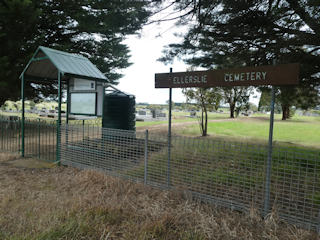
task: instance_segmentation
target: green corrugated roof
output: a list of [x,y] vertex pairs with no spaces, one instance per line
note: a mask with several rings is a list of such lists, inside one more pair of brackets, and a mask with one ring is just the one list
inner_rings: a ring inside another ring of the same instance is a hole
[[57,77],[58,70],[66,76],[71,76],[81,78],[86,78],[90,79],[95,80],[107,81],[107,79],[94,64],[91,63],[90,60],[83,56],[77,54],[73,54],[41,46],[37,50],[32,59],[30,60],[23,73],[27,76],[39,78],[56,79]]

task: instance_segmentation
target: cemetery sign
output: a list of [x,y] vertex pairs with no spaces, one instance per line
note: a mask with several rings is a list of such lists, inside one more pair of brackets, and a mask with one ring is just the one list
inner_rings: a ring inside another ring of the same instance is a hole
[[155,88],[175,88],[198,87],[209,87],[240,86],[250,86],[273,85],[277,86],[284,85],[297,85],[299,82],[299,64],[295,63],[291,64],[284,64],[267,66],[247,67],[238,68],[203,71],[182,72],[168,73],[161,73],[155,74]]

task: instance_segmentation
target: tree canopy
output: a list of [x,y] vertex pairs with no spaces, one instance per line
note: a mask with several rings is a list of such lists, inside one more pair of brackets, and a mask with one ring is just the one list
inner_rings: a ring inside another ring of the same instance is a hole
[[[89,58],[113,83],[117,83],[117,81],[121,76],[117,70],[125,68],[130,65],[129,58],[130,56],[128,47],[122,43],[126,35],[136,33],[148,19],[151,13],[148,1],[135,1],[125,0],[121,1],[113,0],[106,1],[92,0],[72,0],[68,1],[60,0],[53,1],[49,0],[5,0],[0,2],[0,75],[1,79],[0,84],[0,105],[7,99],[14,100],[20,98],[20,82],[18,78],[24,67],[39,45],[50,47],[69,52],[79,53]],[[28,82],[26,96],[30,98],[44,96],[48,96],[54,88],[54,86],[44,86],[32,88]]]
[[176,2],[176,9],[183,9],[179,24],[189,24],[190,26],[181,43],[169,45],[160,61],[169,62],[178,56],[191,65],[211,69],[223,64],[228,59],[236,57],[247,66],[271,65],[274,58],[279,63],[290,63],[297,62],[301,64],[300,78],[301,82],[298,87],[282,87],[278,90],[284,95],[280,98],[283,109],[288,109],[293,105],[304,108],[311,107],[319,103],[320,67],[320,5],[318,0],[256,0],[250,1],[242,0],[238,1],[220,0],[182,0]]

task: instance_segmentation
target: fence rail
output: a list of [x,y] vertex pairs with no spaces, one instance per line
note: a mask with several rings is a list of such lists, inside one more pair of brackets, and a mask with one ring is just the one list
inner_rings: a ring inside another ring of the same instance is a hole
[[[57,132],[55,120],[49,120],[27,119],[25,126],[25,152],[27,156],[33,156],[54,162],[58,151],[62,164],[83,168],[97,169],[110,175],[141,182],[155,187],[164,188],[181,189],[200,199],[222,206],[240,210],[247,210],[254,207],[263,213],[264,202],[269,200],[270,212],[273,207],[280,216],[290,222],[301,225],[309,229],[320,229],[320,151],[301,147],[283,147],[277,146],[273,147],[270,188],[270,199],[265,199],[267,157],[268,151],[267,146],[240,142],[232,142],[203,138],[172,136],[171,140],[170,151],[168,151],[168,136],[164,134],[142,131],[129,131],[101,128],[91,124],[84,124],[77,122],[62,125],[59,135],[60,141],[59,152],[56,148]],[[20,119],[6,119],[0,118],[0,151],[21,152]]]

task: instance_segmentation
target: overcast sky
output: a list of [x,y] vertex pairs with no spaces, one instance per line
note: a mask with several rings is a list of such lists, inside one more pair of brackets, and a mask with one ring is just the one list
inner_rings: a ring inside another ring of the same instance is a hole
[[[128,68],[122,72],[125,76],[120,80],[120,84],[116,87],[121,90],[136,96],[136,102],[160,103],[164,103],[168,100],[169,90],[167,89],[154,89],[155,81],[154,77],[155,73],[168,72],[171,66],[175,72],[180,71],[186,71],[187,66],[183,62],[179,61],[174,62],[174,64],[165,66],[163,63],[157,61],[158,58],[162,56],[162,51],[165,45],[180,41],[174,36],[174,32],[181,31],[183,30],[173,27],[173,23],[163,23],[160,25],[156,25],[156,24],[145,26],[142,31],[141,37],[131,36],[124,42],[130,47],[132,57],[129,59],[133,64]],[[186,100],[180,89],[173,89],[173,102],[182,102]]]
[[[131,56],[130,60],[133,64],[122,72],[124,76],[117,87],[123,91],[135,95],[137,103],[146,102],[153,104],[165,104],[169,97],[169,89],[155,89],[155,73],[160,73],[169,72],[171,66],[173,68],[173,72],[182,72],[186,71],[187,67],[183,62],[176,60],[172,65],[166,65],[156,60],[162,56],[162,51],[165,46],[171,43],[176,43],[182,40],[174,35],[174,33],[186,32],[185,28],[177,28],[173,22],[162,22],[164,23],[148,25],[143,28],[141,33],[141,37],[135,36],[129,36],[125,42],[129,47],[131,52]],[[172,100],[175,102],[185,102],[186,98],[182,94],[181,89],[173,89],[173,93]],[[251,98],[249,100],[257,105],[259,98]]]

